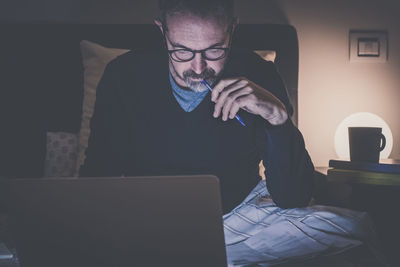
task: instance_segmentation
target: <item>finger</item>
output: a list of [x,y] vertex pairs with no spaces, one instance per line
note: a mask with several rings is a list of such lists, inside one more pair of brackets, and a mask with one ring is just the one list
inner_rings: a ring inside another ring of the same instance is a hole
[[224,121],[228,119],[229,114],[232,107],[233,103],[235,103],[239,97],[251,94],[253,91],[252,87],[246,86],[232,93],[227,97],[224,105],[222,109],[222,118]]
[[247,86],[248,85],[248,81],[246,80],[238,80],[238,81],[232,84],[231,84],[223,90],[220,94],[218,98],[215,102],[216,104],[215,103],[214,117],[216,117],[220,116],[221,110],[225,103],[226,99],[228,96],[230,94],[235,91]]
[[219,95],[224,89],[225,88],[234,83],[240,80],[241,79],[235,78],[229,78],[221,80],[214,86],[214,87],[211,94],[211,99],[214,103],[215,102]]
[[245,104],[248,100],[246,99],[249,97],[245,96],[240,96],[242,97],[238,97],[235,102],[234,101],[229,112],[229,118],[232,119],[235,117],[241,107],[242,108],[247,105]]
[[220,114],[221,109],[223,106],[226,98],[232,91],[240,89],[243,86],[238,85],[239,80],[236,80],[236,81],[230,84],[226,87],[224,89],[219,95],[217,99],[213,102],[215,102],[214,113],[214,117],[218,117]]
[[240,108],[241,101],[239,100],[233,103],[229,112],[229,118],[232,119],[235,117],[238,112]]

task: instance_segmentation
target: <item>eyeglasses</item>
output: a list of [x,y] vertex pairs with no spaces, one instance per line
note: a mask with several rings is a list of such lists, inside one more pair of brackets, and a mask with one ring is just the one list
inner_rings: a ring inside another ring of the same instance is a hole
[[[194,58],[197,53],[200,53],[203,58],[210,61],[216,61],[226,57],[230,49],[231,39],[232,35],[232,31],[230,30],[231,33],[228,45],[228,47],[224,48],[214,48],[210,48],[199,50],[193,50],[188,48],[184,48],[171,50],[167,50],[168,53],[171,59],[177,62],[186,62],[190,61]],[[165,39],[171,42],[167,36],[165,34],[165,29],[164,31],[164,35]]]
[[196,53],[201,53],[202,57],[207,60],[212,61],[216,61],[226,57],[227,54],[229,50],[229,48],[206,48],[208,49],[198,50],[184,49],[168,50],[168,52],[170,56],[174,61],[181,62],[186,62],[190,61],[194,58]]

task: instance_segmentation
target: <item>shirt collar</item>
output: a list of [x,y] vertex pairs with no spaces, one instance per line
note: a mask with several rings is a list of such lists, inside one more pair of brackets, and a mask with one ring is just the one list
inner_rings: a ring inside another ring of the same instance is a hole
[[208,92],[207,90],[203,92],[198,92],[191,90],[187,90],[183,89],[176,83],[171,74],[172,73],[169,73],[169,77],[173,93],[178,102],[183,109],[187,112],[189,112],[193,110],[197,107],[207,94]]

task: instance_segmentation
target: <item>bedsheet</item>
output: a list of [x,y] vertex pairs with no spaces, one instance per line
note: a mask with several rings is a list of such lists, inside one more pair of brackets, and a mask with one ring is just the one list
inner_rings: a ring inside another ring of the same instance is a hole
[[373,225],[367,213],[338,207],[315,205],[302,208],[284,209],[277,207],[271,198],[263,179],[251,192],[244,201],[229,213],[223,216],[225,240],[227,253],[228,266],[270,266],[290,262],[299,262],[322,256],[338,254],[356,247],[364,245],[368,248],[377,260],[383,264],[384,260],[377,248],[376,236]]

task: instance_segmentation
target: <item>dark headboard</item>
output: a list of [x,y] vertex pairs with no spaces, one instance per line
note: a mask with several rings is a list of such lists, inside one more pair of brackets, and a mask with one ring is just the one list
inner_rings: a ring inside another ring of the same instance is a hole
[[[5,164],[0,171],[0,176],[41,176],[43,172],[43,163],[45,151],[45,137],[47,131],[57,131],[78,132],[80,126],[83,85],[83,70],[80,53],[79,42],[84,39],[96,42],[108,47],[135,49],[149,47],[160,47],[162,43],[162,37],[156,25],[128,25],[114,24],[110,25],[92,24],[51,24],[47,23],[29,24],[4,24],[0,25],[1,40],[0,45],[0,69],[1,73],[0,86],[1,112],[5,117],[2,127],[1,162]],[[294,110],[293,121],[297,124],[298,47],[297,31],[291,25],[258,25],[244,24],[238,26],[233,41],[234,46],[249,48],[255,50],[273,50],[277,52],[276,64],[287,87]]]

